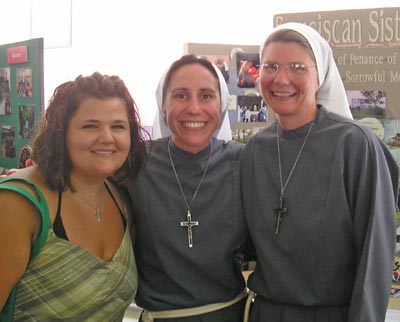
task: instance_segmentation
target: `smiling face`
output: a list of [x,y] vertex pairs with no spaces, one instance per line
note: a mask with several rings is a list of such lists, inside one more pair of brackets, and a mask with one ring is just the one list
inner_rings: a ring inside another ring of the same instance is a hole
[[206,147],[210,142],[211,137],[218,127],[221,119],[221,113],[220,109],[221,103],[218,79],[206,68],[200,64],[195,63],[182,66],[174,72],[166,89],[163,110],[168,125],[172,132],[172,140],[179,148],[192,153],[197,153]]
[[103,180],[107,177],[113,175],[124,163],[129,153],[131,141],[129,121],[126,109],[126,104],[124,100],[119,98],[99,99],[93,97],[82,100],[77,110],[72,117],[68,125],[66,141],[68,150],[72,164],[72,170],[71,175],[76,176],[82,176],[96,180]]
[[[300,45],[294,42],[270,42],[263,51],[261,59],[261,63],[277,64],[279,68],[275,75],[262,66],[260,69],[260,86],[263,98],[277,115],[280,124],[284,127],[293,129],[313,120],[315,117],[317,107],[316,102],[316,93],[319,87],[318,82],[318,75],[314,60],[306,50]],[[289,65],[294,63],[306,65],[303,71],[299,73],[294,73],[290,70]]]

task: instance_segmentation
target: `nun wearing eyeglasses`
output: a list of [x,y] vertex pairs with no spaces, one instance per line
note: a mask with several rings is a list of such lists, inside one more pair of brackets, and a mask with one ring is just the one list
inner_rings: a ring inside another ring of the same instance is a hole
[[242,155],[246,162],[241,162],[241,177],[245,216],[258,258],[256,267],[248,282],[248,286],[256,296],[250,311],[250,322],[384,322],[387,309],[395,245],[395,218],[398,178],[398,166],[384,144],[370,128],[352,119],[344,88],[329,45],[313,28],[297,23],[288,23],[276,27],[260,48],[260,89],[263,99],[276,114],[276,122],[256,135],[248,142]]

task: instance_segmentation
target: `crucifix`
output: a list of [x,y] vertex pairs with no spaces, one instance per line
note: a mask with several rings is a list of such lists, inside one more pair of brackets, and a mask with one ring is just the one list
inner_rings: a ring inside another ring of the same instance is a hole
[[188,240],[188,244],[189,248],[191,248],[193,247],[192,228],[192,227],[199,226],[199,222],[197,221],[192,221],[191,219],[191,215],[190,210],[188,210],[187,217],[187,221],[185,222],[180,222],[181,227],[187,227]]
[[276,236],[279,232],[280,224],[282,220],[282,215],[283,215],[287,212],[287,208],[285,207],[285,203],[284,198],[281,194],[280,199],[280,204],[278,208],[275,208],[275,211],[277,215],[276,229],[275,232]]
[[95,214],[98,221],[100,222],[102,217],[102,213],[101,213],[100,209],[97,208],[95,211]]

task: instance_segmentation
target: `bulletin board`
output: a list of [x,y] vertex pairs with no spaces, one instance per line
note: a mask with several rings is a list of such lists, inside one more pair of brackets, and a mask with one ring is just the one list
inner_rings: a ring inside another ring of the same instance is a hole
[[31,145],[35,132],[38,121],[40,120],[44,110],[43,48],[43,38],[37,38],[20,42],[0,45],[0,142],[1,146],[0,153],[0,167],[5,169],[18,167],[18,159],[21,151],[26,151],[25,147]]

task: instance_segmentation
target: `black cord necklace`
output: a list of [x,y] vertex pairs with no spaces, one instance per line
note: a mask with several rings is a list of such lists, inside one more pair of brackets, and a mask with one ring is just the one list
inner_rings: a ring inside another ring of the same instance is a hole
[[311,131],[315,124],[315,122],[312,122],[304,140],[299,151],[294,163],[286,180],[284,185],[283,182],[282,175],[281,154],[280,149],[279,130],[279,126],[280,125],[276,124],[277,132],[277,144],[278,154],[279,168],[280,184],[280,188],[279,207],[275,208],[275,211],[277,215],[277,219],[275,232],[276,236],[279,232],[280,226],[282,220],[282,216],[287,212],[284,195],[285,191],[294,171],[302,153],[304,147],[311,132]]

